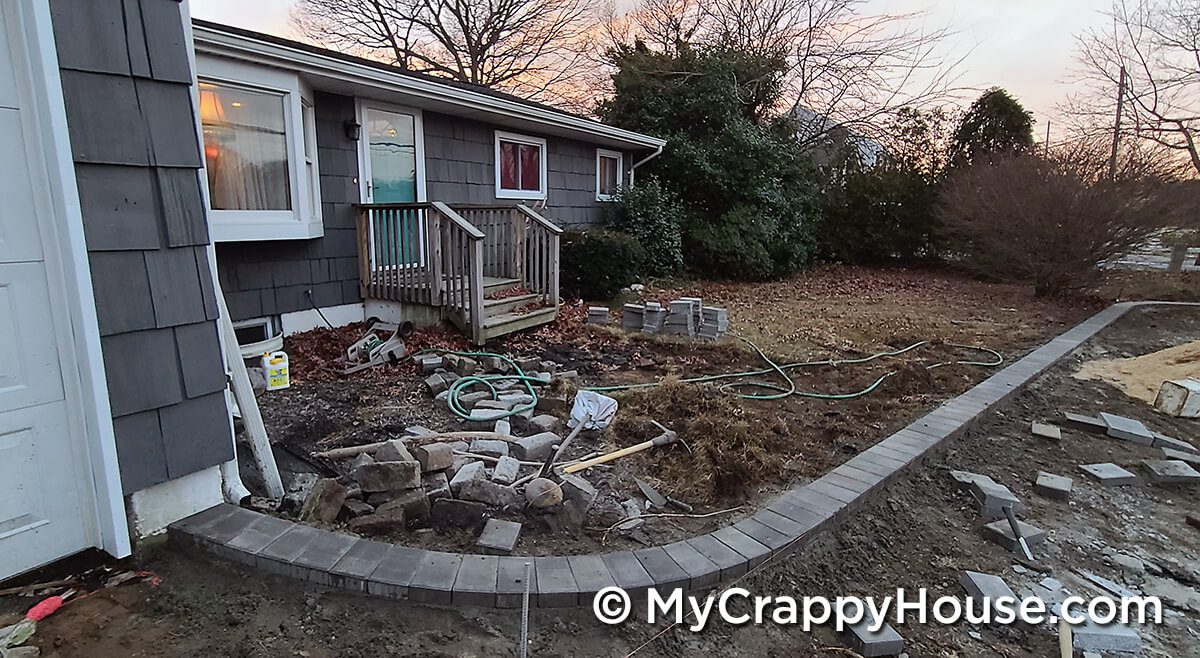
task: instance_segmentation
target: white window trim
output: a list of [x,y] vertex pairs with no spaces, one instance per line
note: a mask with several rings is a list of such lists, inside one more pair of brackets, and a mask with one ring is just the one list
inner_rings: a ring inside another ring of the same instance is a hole
[[[547,196],[548,167],[548,151],[546,139],[501,131],[495,131],[494,148],[495,192],[496,199],[521,199],[544,200]],[[501,185],[501,141],[513,142],[519,144],[537,146],[541,149],[539,180],[539,190],[535,191],[504,189]]]
[[394,113],[410,115],[414,117],[414,127],[417,165],[416,178],[417,185],[416,196],[417,202],[427,202],[426,187],[426,162],[423,121],[423,115],[420,109],[359,98],[357,102],[356,119],[360,127],[360,138],[358,142],[359,178],[360,198],[363,203],[372,203],[369,189],[371,177],[369,158],[369,140],[366,134],[367,123],[366,110],[371,109]]
[[606,149],[596,149],[596,171],[595,175],[596,183],[596,200],[602,202],[610,202],[616,199],[616,194],[602,194],[600,189],[601,181],[601,159],[606,157],[617,160],[616,183],[619,190],[623,181],[624,171],[624,154],[620,152]]
[[[311,157],[305,154],[305,140],[315,140],[315,108],[312,91],[295,73],[209,56],[197,55],[197,76],[201,82],[213,82],[284,95],[285,137],[287,146],[291,210],[282,211],[221,210],[208,208],[213,242],[282,240],[319,238],[323,236],[319,179],[320,170],[316,144],[310,144]],[[207,171],[201,179],[206,188],[205,199],[212,198],[207,192]],[[313,107],[313,111],[306,114],[302,109],[303,102]]]

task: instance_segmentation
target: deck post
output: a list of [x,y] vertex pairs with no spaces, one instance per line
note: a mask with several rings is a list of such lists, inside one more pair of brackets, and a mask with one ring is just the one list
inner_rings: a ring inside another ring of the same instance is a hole
[[446,300],[442,299],[443,286],[442,243],[441,237],[442,233],[442,218],[440,212],[433,212],[428,210],[424,213],[428,223],[426,230],[427,253],[429,258],[427,277],[429,281],[430,299],[430,306],[441,306],[446,304]]
[[483,331],[484,319],[484,290],[483,257],[484,239],[471,239],[469,243],[470,254],[469,252],[470,265],[469,269],[470,319],[473,342],[479,344]]
[[558,308],[560,300],[560,234],[556,233],[549,233],[549,261],[548,292],[550,305],[554,308]]

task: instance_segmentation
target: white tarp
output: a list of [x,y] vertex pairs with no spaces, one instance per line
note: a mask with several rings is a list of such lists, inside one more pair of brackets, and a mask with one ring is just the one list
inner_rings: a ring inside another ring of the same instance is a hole
[[617,412],[618,404],[616,400],[593,391],[581,390],[576,394],[568,423],[568,427],[573,429],[586,419],[584,430],[603,430],[611,423]]

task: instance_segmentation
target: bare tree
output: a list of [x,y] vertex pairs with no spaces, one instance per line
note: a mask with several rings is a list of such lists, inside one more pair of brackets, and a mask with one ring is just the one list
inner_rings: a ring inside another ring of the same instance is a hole
[[1114,131],[1115,104],[1123,68],[1126,73],[1124,92],[1124,117],[1119,128],[1126,136],[1149,141],[1184,157],[1196,173],[1200,173],[1200,151],[1197,143],[1200,126],[1200,0],[1118,0],[1109,14],[1111,26],[1089,31],[1080,37],[1077,76],[1085,89],[1071,100],[1064,110],[1074,120],[1076,132],[1085,137]]
[[292,22],[305,37],[331,48],[385,60],[405,69],[442,76],[460,81],[504,89],[526,97],[551,99],[554,88],[577,75],[587,44],[590,7],[584,0],[299,0],[292,12]]

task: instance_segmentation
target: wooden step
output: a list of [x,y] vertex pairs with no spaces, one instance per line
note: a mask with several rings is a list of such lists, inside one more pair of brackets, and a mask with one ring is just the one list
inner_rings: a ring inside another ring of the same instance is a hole
[[507,313],[490,317],[486,317],[477,342],[479,345],[491,339],[518,331],[550,323],[556,319],[557,309],[553,307],[546,307],[521,314]]
[[484,277],[484,296],[498,292],[508,290],[518,286],[522,283],[520,279],[512,278]]
[[500,299],[488,300],[486,298],[484,303],[485,309],[485,318],[493,317],[509,313],[514,309],[523,306],[536,302],[543,296],[536,293],[530,293]]

